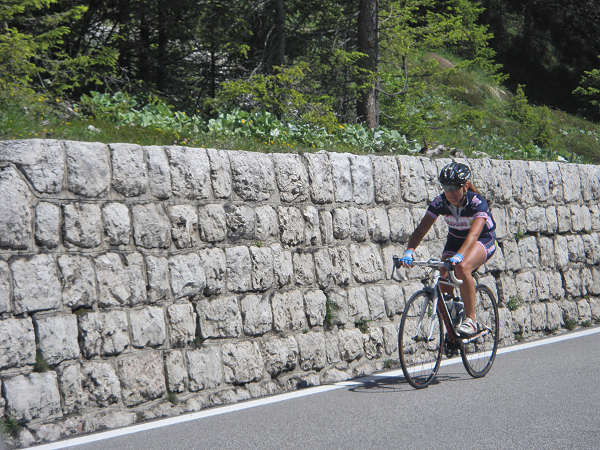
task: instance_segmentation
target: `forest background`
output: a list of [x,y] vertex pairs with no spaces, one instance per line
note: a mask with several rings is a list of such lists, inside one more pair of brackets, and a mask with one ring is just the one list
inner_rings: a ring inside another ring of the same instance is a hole
[[444,0],[144,0],[1,0],[0,5],[0,139],[47,138],[182,145],[263,151],[312,151],[323,148],[333,151],[388,153],[460,154],[501,158],[563,160],[600,164],[600,2],[593,0]]

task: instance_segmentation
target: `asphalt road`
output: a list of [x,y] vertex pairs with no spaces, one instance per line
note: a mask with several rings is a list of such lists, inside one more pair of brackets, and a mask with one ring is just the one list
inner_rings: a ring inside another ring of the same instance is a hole
[[600,449],[600,333],[591,335],[533,348],[498,355],[492,370],[484,379],[473,379],[466,373],[461,362],[441,367],[436,383],[423,390],[415,390],[407,384],[401,375],[369,377],[365,382],[317,394],[123,436],[75,447],[79,449],[304,449],[446,449],[450,448],[473,449]]

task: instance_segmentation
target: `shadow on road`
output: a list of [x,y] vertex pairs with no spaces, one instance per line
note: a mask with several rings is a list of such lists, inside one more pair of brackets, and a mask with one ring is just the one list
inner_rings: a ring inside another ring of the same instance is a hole
[[[371,394],[380,392],[381,393],[408,391],[415,390],[406,380],[403,376],[390,376],[388,377],[379,375],[362,378],[360,385],[354,386],[348,389],[350,391],[360,393],[367,393]],[[448,373],[441,375],[439,373],[430,385],[435,385],[446,382],[455,382],[470,379],[470,377],[464,374],[456,372],[458,373]]]

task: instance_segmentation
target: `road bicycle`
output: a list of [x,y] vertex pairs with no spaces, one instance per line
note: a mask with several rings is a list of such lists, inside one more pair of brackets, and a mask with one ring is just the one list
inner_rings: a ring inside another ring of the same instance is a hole
[[[406,380],[414,387],[418,389],[427,387],[435,378],[439,369],[443,352],[449,357],[460,354],[465,368],[471,376],[477,378],[485,376],[492,366],[496,355],[499,338],[499,324],[497,302],[490,288],[483,284],[476,283],[476,307],[477,333],[467,338],[460,336],[456,330],[462,320],[464,307],[458,288],[463,281],[456,278],[453,265],[448,262],[435,259],[424,261],[414,261],[413,265],[432,269],[423,280],[423,288],[412,295],[406,303],[401,319],[398,336],[398,349],[401,366]],[[393,261],[392,280],[401,281],[393,276],[397,268],[401,267],[400,257],[394,256]],[[448,278],[441,277],[442,270],[447,272]],[[444,293],[442,286],[449,286],[448,292]]]

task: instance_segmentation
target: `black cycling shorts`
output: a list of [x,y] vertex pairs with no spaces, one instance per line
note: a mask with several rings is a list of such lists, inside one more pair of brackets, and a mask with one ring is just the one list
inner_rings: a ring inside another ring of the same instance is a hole
[[[466,239],[459,238],[448,234],[447,240],[442,254],[442,259],[447,259],[451,257],[456,253],[462,245]],[[478,240],[478,244],[482,246],[486,253],[486,261],[495,253],[496,249],[496,239],[493,233],[483,237],[480,236]]]

